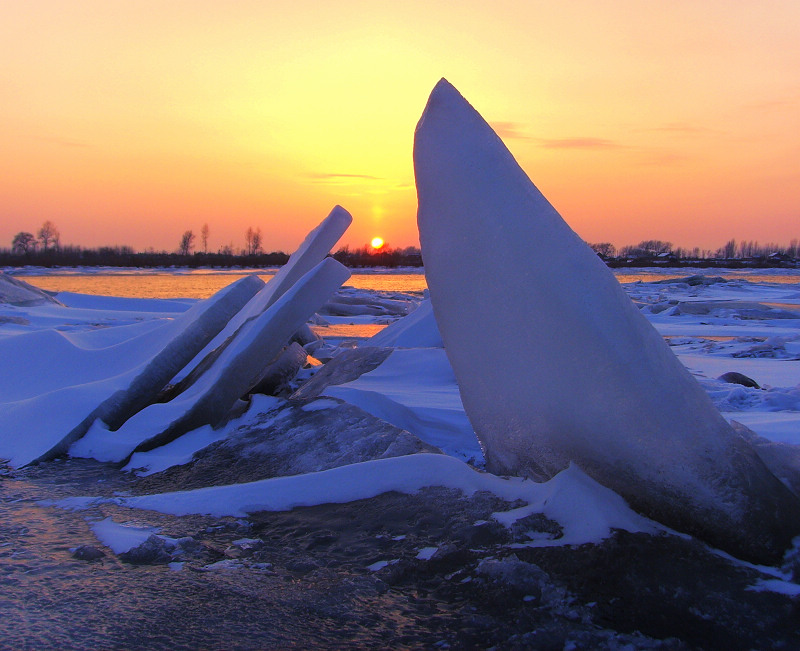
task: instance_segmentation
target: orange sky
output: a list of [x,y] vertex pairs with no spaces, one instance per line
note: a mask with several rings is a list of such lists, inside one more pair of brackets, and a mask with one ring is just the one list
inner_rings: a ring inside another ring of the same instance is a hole
[[33,231],[50,218],[62,232],[62,243],[92,247],[117,244],[174,251],[184,230],[210,225],[209,250],[231,243],[241,248],[247,226],[261,227],[266,250],[290,250],[338,202],[352,212],[355,221],[344,241],[358,247],[380,234],[390,246],[417,245],[412,157],[413,129],[435,82],[445,75],[499,132],[532,179],[582,238],[620,245],[654,237],[690,247],[717,248],[729,237],[786,243],[800,232],[800,1],[570,1],[310,1],[129,0],[0,0],[0,246],[9,246],[16,231]]

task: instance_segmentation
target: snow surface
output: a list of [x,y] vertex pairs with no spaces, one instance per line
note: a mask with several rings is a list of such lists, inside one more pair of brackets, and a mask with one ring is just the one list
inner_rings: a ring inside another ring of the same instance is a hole
[[455,377],[444,350],[440,348],[418,348],[414,349],[397,349],[377,368],[348,383],[327,387],[322,394],[339,398],[357,406],[373,415],[414,434],[424,441],[439,448],[444,452],[463,460],[473,460],[483,466],[483,454],[472,427],[464,411]]
[[[135,470],[137,475],[146,476],[165,470],[171,467],[188,463],[196,452],[214,443],[227,437],[240,426],[252,420],[256,415],[268,412],[284,401],[272,396],[254,395],[246,412],[240,417],[227,422],[222,428],[214,429],[209,424],[193,430],[169,443],[145,452],[134,453],[123,470],[129,471]],[[98,446],[98,455],[117,458],[119,454],[108,454],[105,447]]]
[[124,553],[142,544],[152,535],[157,534],[157,529],[150,527],[138,527],[131,525],[122,525],[115,522],[111,517],[95,522],[90,525],[93,532],[101,543],[112,550],[116,554]]

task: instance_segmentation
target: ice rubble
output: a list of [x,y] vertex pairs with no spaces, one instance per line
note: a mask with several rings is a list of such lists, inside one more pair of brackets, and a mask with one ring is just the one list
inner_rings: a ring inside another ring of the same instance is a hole
[[[701,389],[626,295],[605,265],[573,232],[533,184],[486,122],[445,79],[433,91],[415,133],[414,160],[419,203],[418,221],[423,255],[434,312],[460,387],[465,409],[483,446],[490,471],[547,479],[575,462],[593,478],[624,496],[636,509],[676,529],[692,533],[743,558],[774,563],[800,531],[800,501],[771,474],[747,443],[735,434]],[[523,326],[531,333],[520,341]]]
[[[258,277],[248,276],[232,284],[205,301],[200,302],[170,323],[110,347],[91,350],[75,345],[56,331],[41,331],[2,341],[0,347],[10,349],[6,362],[18,357],[19,365],[4,365],[2,385],[10,385],[16,380],[20,389],[0,408],[0,431],[13,433],[0,438],[0,456],[16,467],[64,453],[70,444],[85,434],[96,419],[116,420],[130,415],[154,398],[160,389],[207,343],[211,340],[264,284]],[[42,373],[24,380],[32,367],[27,359],[28,354],[35,359],[42,355],[49,355],[48,363],[66,370],[68,374]]]
[[[129,454],[136,446],[159,444],[206,423],[217,424],[241,395],[260,382],[281,374],[283,367],[296,365],[292,359],[273,360],[292,336],[350,274],[334,260],[323,260],[353,219],[338,205],[304,241],[267,286],[256,275],[248,276],[224,289],[210,299],[198,303],[169,323],[161,326],[129,326],[130,337],[105,345],[94,345],[90,335],[72,337],[51,329],[0,340],[0,349],[6,349],[0,384],[5,389],[0,417],[0,428],[12,434],[0,438],[0,456],[16,467],[58,456],[90,431],[90,441],[103,437],[111,449],[97,453],[103,458],[117,458],[124,449]],[[175,374],[186,375],[191,368],[196,369],[175,400],[146,409]],[[18,281],[3,284],[4,292],[15,299],[32,296],[39,305],[41,292]],[[201,353],[206,346],[216,346],[215,353],[205,359]],[[108,435],[130,421],[127,431]],[[84,443],[75,449],[94,449]],[[100,334],[93,338],[102,341],[106,338]],[[199,368],[189,361],[200,360]]]

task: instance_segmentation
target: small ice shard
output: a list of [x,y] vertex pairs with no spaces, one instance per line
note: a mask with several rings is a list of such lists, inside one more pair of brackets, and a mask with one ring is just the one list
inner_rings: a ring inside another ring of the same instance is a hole
[[461,391],[465,409],[484,448],[490,471],[548,479],[575,461],[588,475],[622,495],[635,509],[678,530],[688,532],[735,555],[758,562],[776,562],[800,530],[800,502],[767,469],[749,445],[730,428],[705,393],[623,291],[613,275],[536,188],[492,129],[452,85],[442,79],[433,90],[415,133],[414,160],[419,204],[418,221],[425,269],[435,316]]
[[412,348],[435,347],[441,348],[443,344],[433,312],[430,300],[424,300],[413,312],[393,323],[383,330],[369,339],[366,343],[371,346]]
[[17,306],[29,306],[40,305],[50,303],[57,305],[62,305],[59,301],[46,292],[23,281],[0,271],[0,303],[5,303]]
[[297,342],[292,342],[282,350],[270,364],[265,367],[257,384],[252,387],[251,392],[269,395],[278,395],[282,391],[288,391],[290,382],[294,379],[299,371],[306,363],[308,355],[305,349]]

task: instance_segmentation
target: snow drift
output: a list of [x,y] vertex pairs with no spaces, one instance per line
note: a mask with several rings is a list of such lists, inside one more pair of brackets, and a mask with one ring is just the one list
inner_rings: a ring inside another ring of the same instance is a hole
[[8,342],[10,347],[26,344],[32,349],[40,348],[51,354],[56,343],[62,354],[61,359],[51,359],[51,364],[65,364],[72,376],[71,384],[59,373],[45,374],[40,383],[19,381],[22,386],[40,384],[45,390],[0,404],[0,430],[7,434],[0,440],[0,456],[17,467],[39,460],[46,460],[64,453],[72,443],[85,434],[96,419],[108,422],[123,421],[152,400],[163,386],[205,345],[209,342],[265,283],[255,276],[248,276],[228,286],[210,298],[200,302],[170,323],[140,336],[100,350],[86,350],[72,344],[53,331],[36,333]]
[[588,475],[623,495],[637,510],[676,529],[689,532],[740,557],[761,562],[776,562],[800,530],[800,501],[770,473],[749,445],[731,429],[701,388],[625,294],[609,270],[564,221],[526,175],[487,123],[445,79],[433,91],[415,133],[414,160],[419,203],[418,220],[423,257],[435,316],[460,388],[464,407],[483,446],[489,471],[548,480],[575,460]]

